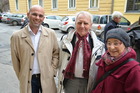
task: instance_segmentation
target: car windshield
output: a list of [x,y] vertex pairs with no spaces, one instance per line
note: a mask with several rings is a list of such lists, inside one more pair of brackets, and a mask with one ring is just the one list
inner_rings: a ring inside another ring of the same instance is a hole
[[54,16],[47,16],[46,19],[56,19],[56,17]]
[[60,16],[56,16],[57,20],[62,20],[62,17]]
[[7,17],[14,17],[21,18],[25,17],[25,15],[19,14],[13,14],[10,16]]
[[130,23],[126,18],[122,17],[120,22],[119,25],[130,25]]
[[16,15],[16,17],[23,18],[25,16],[23,15]]
[[70,18],[67,17],[64,17],[63,16],[62,21],[66,21]]
[[100,20],[100,24],[107,24],[108,23],[107,18],[108,20],[107,15],[103,16],[102,16]]

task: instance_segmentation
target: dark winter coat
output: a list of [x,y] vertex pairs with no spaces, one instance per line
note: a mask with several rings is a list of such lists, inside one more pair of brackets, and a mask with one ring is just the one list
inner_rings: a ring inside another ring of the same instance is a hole
[[116,24],[116,22],[112,20],[113,21],[111,21],[107,24],[106,25],[104,29],[104,43],[106,38],[106,33],[110,30],[114,28],[118,28],[119,27],[117,22]]

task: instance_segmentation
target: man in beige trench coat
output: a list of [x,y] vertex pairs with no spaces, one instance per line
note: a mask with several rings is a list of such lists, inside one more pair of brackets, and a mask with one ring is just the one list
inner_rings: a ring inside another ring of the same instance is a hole
[[27,14],[27,15],[29,19],[29,24],[21,30],[14,33],[13,34],[11,38],[11,53],[13,66],[17,76],[20,82],[20,93],[56,93],[56,87],[54,79],[56,68],[57,70],[58,61],[59,49],[56,36],[54,31],[48,28],[41,26],[42,21],[43,23],[44,17],[44,10],[41,6],[37,5],[33,5],[30,10]]

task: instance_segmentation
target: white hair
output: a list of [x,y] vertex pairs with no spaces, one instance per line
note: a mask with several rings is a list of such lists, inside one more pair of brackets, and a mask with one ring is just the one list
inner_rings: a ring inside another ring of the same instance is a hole
[[93,15],[90,13],[85,11],[81,11],[77,13],[76,16],[76,22],[77,20],[77,19],[80,14],[87,15],[90,17],[91,23],[93,23]]
[[115,17],[119,18],[123,16],[123,14],[122,13],[118,11],[114,11],[112,15],[112,19],[117,18]]

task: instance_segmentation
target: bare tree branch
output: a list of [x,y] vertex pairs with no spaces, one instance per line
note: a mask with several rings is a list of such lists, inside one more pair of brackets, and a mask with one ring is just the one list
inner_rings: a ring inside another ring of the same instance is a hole
[[5,12],[9,10],[9,0],[1,0],[0,3],[0,10],[1,12]]

